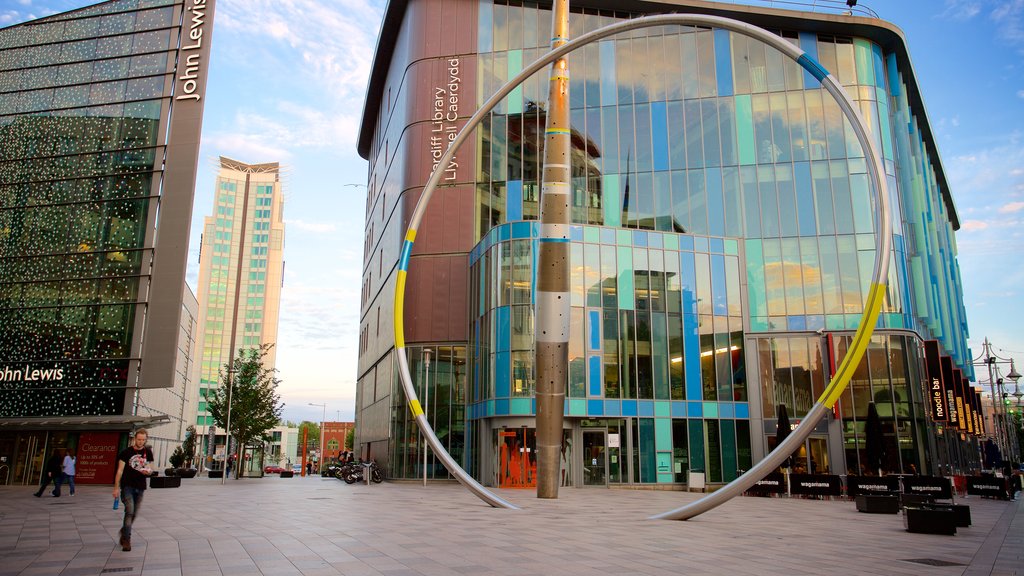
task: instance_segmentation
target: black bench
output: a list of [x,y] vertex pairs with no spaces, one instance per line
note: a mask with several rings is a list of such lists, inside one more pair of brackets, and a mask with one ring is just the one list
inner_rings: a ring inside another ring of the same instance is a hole
[[901,507],[913,506],[917,506],[925,504],[932,504],[936,501],[933,496],[925,494],[901,494],[900,497],[901,502],[900,503]]
[[294,472],[290,470],[287,470],[280,472],[280,477],[283,478],[291,478],[294,476]]
[[211,478],[222,478],[223,476],[223,470],[209,470],[208,473],[208,477]]
[[932,505],[916,507],[904,507],[904,524],[907,531],[914,533],[951,535],[955,535],[957,527],[955,515],[952,509],[936,507]]
[[150,478],[150,488],[176,488],[181,486],[181,478],[177,476],[154,476]]
[[954,520],[956,527],[970,527],[972,523],[970,509],[970,505],[963,505],[936,503],[924,504],[921,507],[929,509],[944,510],[949,511],[953,513]]
[[867,513],[894,514],[899,513],[899,497],[895,495],[873,494],[859,494],[855,499],[857,511]]

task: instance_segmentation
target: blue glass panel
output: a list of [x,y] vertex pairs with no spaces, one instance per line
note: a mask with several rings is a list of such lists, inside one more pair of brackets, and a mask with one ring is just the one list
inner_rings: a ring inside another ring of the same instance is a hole
[[[703,418],[703,404],[700,402],[687,402],[687,413],[689,418]],[[698,398],[699,396],[699,389],[698,391]]]
[[726,402],[721,402],[723,403],[719,403],[719,418],[734,418],[735,412],[735,404]]
[[799,315],[792,316],[787,316],[787,329],[794,331],[803,331],[807,329],[807,324],[805,316]]
[[508,241],[511,237],[511,227],[507,225],[503,225],[498,228],[498,241]]
[[[804,50],[815,62],[818,62],[818,43],[817,34],[812,32],[799,32],[799,42],[800,48]],[[821,82],[809,72],[804,69],[804,89],[815,89],[821,86]]]
[[682,292],[683,304],[682,312],[689,314],[697,314],[696,301],[697,298],[696,293],[697,288],[694,253],[681,253],[681,270],[680,279]]
[[479,3],[478,32],[478,52],[490,52],[492,49],[493,19],[493,9],[494,3],[490,0],[483,0]]
[[886,68],[889,78],[889,90],[893,97],[897,97],[901,95],[902,86],[899,78],[895,52],[886,55]]
[[728,316],[727,285],[725,267],[725,257],[721,255],[711,255],[711,269],[712,291],[713,314],[721,316]]
[[588,400],[587,405],[587,416],[604,416],[604,402],[601,400]]
[[583,242],[583,230],[582,226],[570,226],[570,239],[574,242]]
[[[725,243],[724,239],[720,238],[709,238],[709,249],[711,253],[720,254],[725,253]],[[735,241],[732,242],[735,244]]]
[[660,249],[664,247],[664,241],[665,235],[656,233],[648,233],[648,243],[650,248],[655,248]]
[[633,241],[633,245],[639,247],[647,247],[647,233],[642,231],[634,231],[632,234]]
[[709,242],[708,238],[704,237],[694,237],[694,251],[707,253],[709,250]]
[[651,104],[651,122],[653,146],[653,169],[657,171],[669,170],[669,156],[668,133],[666,104],[663,102],[655,102]]
[[602,382],[601,373],[601,356],[590,356],[588,360],[589,362],[589,396],[602,396],[602,391],[601,387]]
[[[699,354],[698,316],[692,314],[683,314],[683,323],[685,369],[686,391],[687,398],[702,398],[701,377]],[[690,305],[696,308],[696,301]]]
[[511,228],[511,234],[513,239],[529,239],[531,236],[531,223],[529,222],[520,221],[512,223]]
[[733,92],[732,61],[730,43],[730,32],[723,29],[714,29],[714,36],[715,63],[717,79],[718,96],[731,96]]
[[825,319],[824,315],[807,315],[806,318],[806,330],[812,331],[823,330],[825,329]]
[[591,310],[588,312],[589,320],[588,324],[589,332],[589,350],[596,351],[600,350],[601,326],[601,310]]
[[615,52],[615,41],[610,40],[600,42],[601,96],[601,102],[603,106],[607,106],[616,104],[617,100],[616,61]]
[[741,419],[749,419],[749,404],[745,403],[735,403],[735,417]]
[[606,244],[616,244],[615,230],[611,228],[601,228],[601,243]]
[[623,400],[621,407],[621,416],[638,416],[637,400]]
[[495,354],[495,380],[495,397],[510,397],[510,354],[507,352],[499,352]]
[[505,398],[506,399],[496,399],[494,405],[495,407],[494,411],[494,415],[510,415],[510,404],[509,399]]
[[604,414],[607,416],[616,416],[621,415],[621,405],[620,401],[616,400],[604,400]]
[[522,220],[522,180],[511,180],[507,182],[506,189],[507,198],[506,199],[506,212],[508,221],[513,221]]
[[796,190],[799,235],[804,236],[814,236],[816,232],[814,201],[810,167],[809,162],[795,162],[794,167],[794,175]]
[[647,400],[638,401],[638,415],[642,417],[654,417],[654,402]]
[[879,45],[871,43],[874,66],[875,83],[878,88],[885,88],[885,75],[886,77],[885,66],[883,63],[883,56]]
[[694,240],[692,236],[685,235],[683,236],[679,236],[679,249],[684,251],[688,251],[692,252],[694,249]]
[[672,401],[671,404],[671,416],[674,418],[685,418],[687,415],[687,403],[682,401]]
[[496,335],[497,345],[495,350],[505,352],[510,350],[510,308],[507,306],[502,306],[495,309]]

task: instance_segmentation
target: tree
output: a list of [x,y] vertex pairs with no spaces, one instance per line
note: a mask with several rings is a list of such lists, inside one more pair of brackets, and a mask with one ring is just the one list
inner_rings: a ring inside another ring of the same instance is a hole
[[209,412],[218,426],[227,430],[229,385],[231,389],[231,425],[229,433],[236,439],[235,465],[236,479],[244,466],[244,447],[256,441],[265,442],[271,440],[268,431],[277,425],[284,407],[276,390],[280,381],[275,376],[276,370],[265,367],[263,362],[272,345],[265,344],[247,350],[241,349],[231,365],[226,365],[221,374],[221,386],[213,390],[207,399]]
[[354,445],[355,433],[354,429],[349,429],[346,434],[345,441],[345,449],[350,450],[354,450]]
[[299,437],[302,438],[303,430],[307,430],[307,443],[310,445],[316,445],[319,449],[320,435],[320,426],[317,422],[303,421],[298,425],[299,431]]
[[194,425],[191,425],[186,428],[186,436],[181,448],[184,458],[184,463],[189,467],[193,466],[193,461],[195,457],[196,445],[196,431]]

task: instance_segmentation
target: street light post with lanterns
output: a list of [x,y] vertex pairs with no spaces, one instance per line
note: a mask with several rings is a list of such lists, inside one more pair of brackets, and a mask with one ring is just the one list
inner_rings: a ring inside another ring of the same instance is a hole
[[987,367],[993,407],[993,436],[1004,460],[1019,461],[1021,455],[1015,432],[1012,436],[1010,431],[1008,394],[1004,390],[1004,378],[1000,376],[999,364],[1010,364],[1010,372],[1004,377],[1014,382],[1015,388],[1014,396],[1019,399],[1024,393],[1020,392],[1019,380],[1022,376],[1015,370],[1015,362],[1013,358],[1004,358],[995,354],[990,339],[984,338],[982,355],[974,360],[974,364],[983,364]]

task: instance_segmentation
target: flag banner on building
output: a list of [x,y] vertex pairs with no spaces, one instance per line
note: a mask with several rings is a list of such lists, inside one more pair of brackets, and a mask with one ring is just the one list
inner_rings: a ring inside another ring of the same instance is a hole
[[973,390],[970,385],[968,378],[961,373],[961,390],[963,394],[964,402],[964,406],[968,431],[972,435],[978,435],[976,423],[975,410],[973,399]]
[[925,360],[928,386],[929,410],[934,421],[939,422],[949,422],[948,402],[943,382],[942,367],[940,357],[939,344],[937,340],[929,340],[924,342],[925,352]]
[[957,413],[958,413],[959,427],[960,431],[968,433],[973,433],[973,427],[971,423],[971,416],[966,405],[966,394],[964,388],[964,378],[961,368],[953,368],[953,384],[955,392]]
[[979,435],[985,435],[986,431],[985,420],[983,416],[983,408],[981,396],[981,392],[979,390],[972,387],[975,404],[977,408],[976,414],[977,422],[977,428]]
[[952,359],[948,356],[944,355],[940,357],[943,387],[946,400],[947,414],[948,417],[946,421],[950,426],[954,426],[957,430],[961,429],[957,410],[956,409],[956,400],[953,373],[953,368]]

